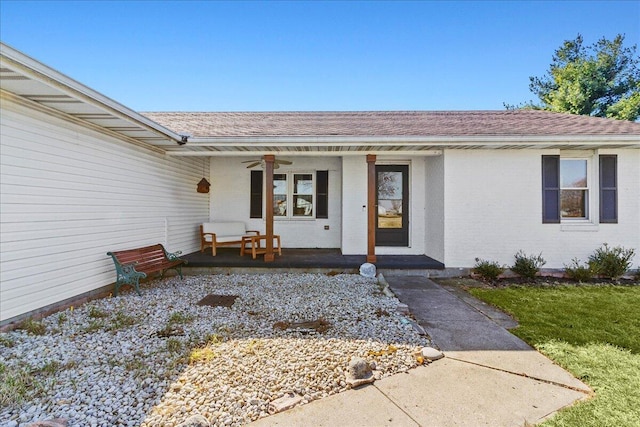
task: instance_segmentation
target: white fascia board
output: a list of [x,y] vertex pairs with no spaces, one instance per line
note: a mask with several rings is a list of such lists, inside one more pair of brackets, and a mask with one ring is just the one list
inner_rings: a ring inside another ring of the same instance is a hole
[[622,143],[633,148],[640,148],[640,135],[577,135],[543,136],[533,135],[529,136],[342,136],[320,136],[246,137],[191,137],[188,142],[191,146],[210,147],[243,147],[247,145],[255,145],[281,147],[297,147],[350,146],[371,145],[390,146],[413,145],[423,145],[449,147],[453,144],[460,147],[468,145],[476,146],[480,145],[488,147],[512,146],[516,144],[555,145],[591,145],[596,146]]
[[181,141],[182,136],[145,117],[110,98],[57,71],[5,44],[0,41],[0,57],[9,64],[17,68],[28,77],[54,87],[71,96],[98,106],[104,109],[118,117],[134,123],[176,141]]
[[369,154],[384,156],[400,156],[404,157],[409,156],[415,157],[420,156],[437,156],[442,155],[443,150],[426,150],[400,151],[378,150],[356,151],[261,151],[258,150],[254,151],[167,151],[164,155],[178,157],[255,157],[267,155],[274,155],[280,157],[335,157],[358,156],[365,156]]
[[265,137],[195,137],[189,138],[189,148],[202,147],[224,148],[233,150],[246,151],[247,146],[258,145],[262,147],[330,147],[334,146],[345,147],[354,147],[365,145],[376,147],[381,146],[398,145],[418,147],[424,146],[440,148],[463,148],[471,146],[476,147],[481,146],[487,148],[499,148],[503,147],[529,149],[534,145],[543,148],[552,148],[556,146],[591,146],[595,148],[606,147],[612,145],[623,145],[627,148],[640,148],[640,135],[575,135],[537,136],[367,136],[289,136],[277,137],[273,136]]

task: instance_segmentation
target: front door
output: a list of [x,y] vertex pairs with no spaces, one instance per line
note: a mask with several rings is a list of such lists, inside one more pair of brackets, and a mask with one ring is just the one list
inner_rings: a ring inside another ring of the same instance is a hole
[[376,246],[408,246],[409,242],[408,193],[408,165],[376,165],[376,202],[377,206],[376,227]]

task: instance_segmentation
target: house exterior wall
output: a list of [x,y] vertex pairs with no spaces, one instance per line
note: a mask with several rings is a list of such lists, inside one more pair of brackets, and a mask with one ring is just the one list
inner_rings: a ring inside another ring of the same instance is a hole
[[[281,235],[281,246],[292,248],[340,248],[341,224],[341,210],[342,166],[340,157],[293,157],[287,158],[283,156],[282,159],[292,161],[292,165],[282,165],[274,173],[314,173],[318,170],[329,170],[329,211],[327,219],[305,218],[275,218],[274,223],[274,233]],[[266,228],[264,217],[264,199],[263,203],[263,219],[250,219],[250,171],[242,162],[251,158],[245,157],[212,157],[211,162],[211,216],[210,221],[245,221],[248,229],[264,232]],[[330,228],[325,231],[325,225]]]
[[108,251],[161,243],[170,251],[192,252],[199,249],[197,224],[209,217],[208,195],[196,193],[196,185],[202,176],[202,159],[174,159],[130,144],[120,140],[28,108],[3,98],[1,106],[0,232],[0,322],[115,282],[115,271],[112,260],[106,255]]
[[392,247],[376,246],[376,254],[381,255],[421,255],[425,254],[425,241],[424,237],[426,228],[425,209],[426,196],[425,187],[431,184],[426,180],[425,156],[404,157],[378,156],[376,160],[377,165],[391,164],[396,165],[409,165],[409,247]]
[[[574,258],[585,261],[591,253],[605,242],[614,246],[620,245],[629,248],[635,248],[637,255],[633,262],[637,266],[640,259],[640,149],[594,150],[587,153],[565,153],[558,150],[446,150],[444,157],[444,262],[447,267],[472,267],[476,257],[509,265],[513,264],[515,254],[519,249],[528,254],[537,254],[541,252],[547,263],[544,268],[562,268]],[[591,207],[591,219],[589,224],[542,224],[541,177],[541,158],[543,154],[568,154],[591,155],[591,170],[593,177],[590,191]],[[618,154],[618,224],[598,224],[598,201],[597,154]]]
[[[367,169],[366,156],[345,156],[343,160],[343,215],[342,253],[346,255],[363,255],[367,253]],[[426,157],[418,156],[411,158],[404,157],[378,156],[376,160],[377,165],[388,164],[409,165],[409,247],[388,247],[376,246],[375,251],[377,255],[412,255],[425,253],[425,237],[426,223],[425,216],[427,200],[425,186],[429,185],[426,178]]]
[[444,197],[445,193],[444,168],[444,155],[425,157],[426,167],[426,180],[424,188],[425,194],[425,224],[426,224],[424,237],[425,241],[425,255],[442,262],[444,261],[444,226],[445,222],[444,211]]
[[343,177],[343,181],[342,192],[343,196],[342,203],[342,236],[341,246],[343,255],[361,255],[367,253],[367,167],[366,156],[345,156],[342,161]]

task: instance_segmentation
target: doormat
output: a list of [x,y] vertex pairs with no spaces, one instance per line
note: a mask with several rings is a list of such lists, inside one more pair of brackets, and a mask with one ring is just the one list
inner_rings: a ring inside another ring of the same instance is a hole
[[209,294],[199,301],[197,305],[201,306],[208,305],[206,306],[216,307],[220,306],[227,307],[231,307],[235,301],[238,296],[234,295],[223,295]]

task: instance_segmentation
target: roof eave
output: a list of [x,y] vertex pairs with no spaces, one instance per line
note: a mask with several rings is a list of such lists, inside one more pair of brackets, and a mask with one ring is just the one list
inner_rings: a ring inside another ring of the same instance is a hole
[[182,136],[121,104],[114,100],[51,68],[40,62],[5,44],[0,41],[0,58],[18,69],[26,75],[45,84],[52,85],[58,89],[82,101],[87,102],[104,109],[110,113],[177,142],[182,141]]
[[533,135],[459,136],[441,136],[436,135],[432,136],[255,136],[193,137],[189,138],[189,145],[206,147],[229,146],[244,144],[257,144],[265,146],[333,146],[338,145],[345,146],[366,144],[371,145],[416,145],[447,146],[453,144],[462,146],[467,145],[481,145],[489,147],[511,146],[520,144],[524,145],[565,145],[569,144],[598,146],[612,144],[624,144],[634,148],[640,148],[640,135],[555,135],[547,136]]

